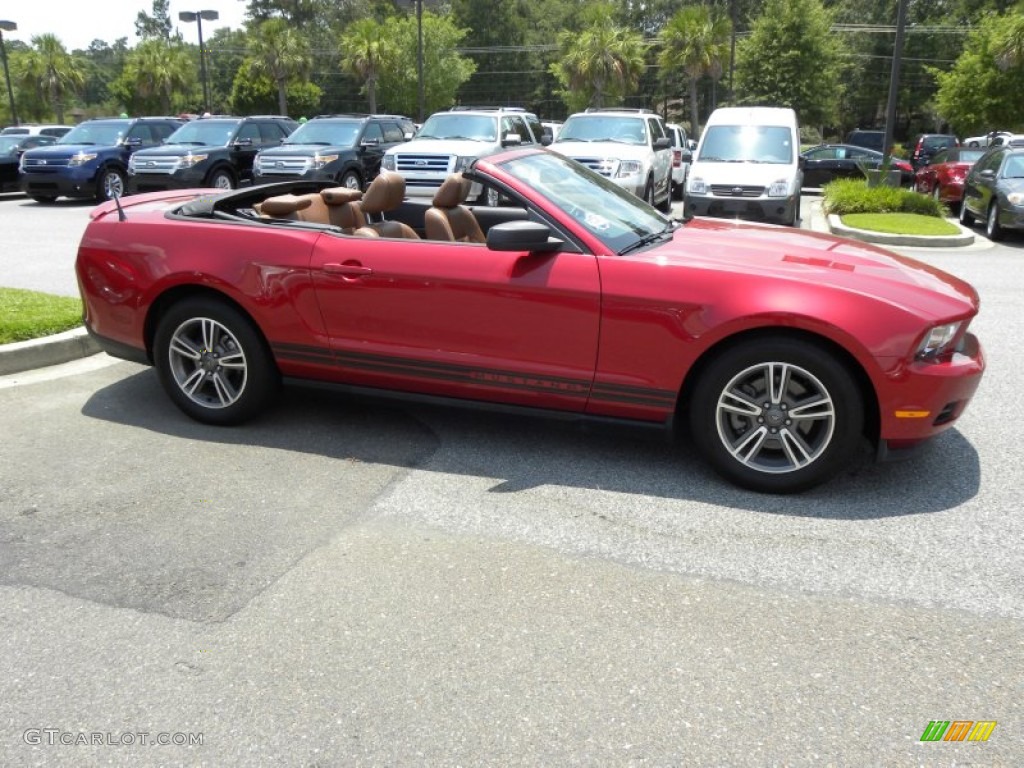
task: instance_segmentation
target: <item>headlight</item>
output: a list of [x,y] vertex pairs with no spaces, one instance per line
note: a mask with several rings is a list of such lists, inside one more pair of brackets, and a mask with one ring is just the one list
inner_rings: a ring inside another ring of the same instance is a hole
[[786,197],[789,193],[789,181],[784,178],[774,181],[768,188],[767,196],[772,197]]
[[179,159],[179,163],[178,164],[179,168],[190,168],[204,161],[208,158],[208,154],[195,154],[189,153]]
[[319,170],[338,159],[339,155],[338,154],[324,155],[316,154],[313,158],[313,167],[315,170]]
[[1024,193],[1019,192],[1015,192],[1008,195],[1007,199],[1010,204],[1017,206],[1024,205]]
[[691,194],[702,195],[707,194],[708,190],[708,187],[705,181],[700,177],[692,177],[688,180],[687,185],[688,190]]
[[386,170],[392,170],[392,171],[396,169],[395,159],[395,155],[385,155],[382,159],[381,167]]
[[476,156],[457,156],[455,159],[455,164],[453,170],[456,173],[461,172],[467,168],[476,158]]
[[916,353],[917,359],[935,359],[951,351],[951,345],[957,338],[962,325],[962,321],[932,327],[925,335]]
[[639,161],[629,160],[620,161],[616,177],[622,177],[641,174],[642,170],[642,165]]
[[80,166],[85,164],[97,157],[97,153],[78,152],[69,159],[69,166]]

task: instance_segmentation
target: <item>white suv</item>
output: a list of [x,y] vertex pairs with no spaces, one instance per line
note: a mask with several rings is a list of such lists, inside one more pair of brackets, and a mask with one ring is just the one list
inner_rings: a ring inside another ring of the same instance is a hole
[[[388,150],[382,160],[382,168],[398,172],[405,179],[407,196],[432,198],[449,174],[462,171],[475,159],[512,146],[538,145],[543,134],[541,123],[536,116],[521,109],[481,108],[456,107],[451,110],[432,114],[412,139]],[[480,184],[475,184],[469,192],[470,199],[477,198],[481,190]],[[498,199],[485,201],[497,205]]]
[[672,187],[672,142],[662,117],[649,110],[617,108],[613,109],[592,109],[571,115],[564,123],[555,141],[550,144],[551,149],[582,164],[608,178],[625,189],[666,211],[670,210]]

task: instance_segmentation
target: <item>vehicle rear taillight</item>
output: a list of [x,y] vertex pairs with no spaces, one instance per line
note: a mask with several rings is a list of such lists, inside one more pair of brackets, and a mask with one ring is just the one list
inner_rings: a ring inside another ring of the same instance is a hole
[[673,149],[673,167],[681,167],[681,149]]

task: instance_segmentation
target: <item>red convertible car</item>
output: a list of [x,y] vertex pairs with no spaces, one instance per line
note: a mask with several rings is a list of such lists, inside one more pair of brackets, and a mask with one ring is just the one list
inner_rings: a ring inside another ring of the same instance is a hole
[[963,186],[968,173],[978,159],[986,152],[985,148],[950,147],[937,153],[928,164],[917,171],[915,179],[916,188],[918,192],[931,195],[941,202],[958,206],[963,198]]
[[[909,448],[949,428],[963,412],[984,373],[982,350],[968,328],[979,307],[973,287],[931,266],[864,244],[804,231],[720,220],[673,221],[596,173],[544,149],[517,149],[483,158],[445,182],[432,201],[405,199],[402,177],[385,171],[365,192],[299,182],[231,191],[199,190],[153,193],[105,203],[94,210],[79,249],[76,267],[89,330],[112,355],[154,366],[168,395],[188,416],[212,424],[238,423],[270,407],[283,377],[334,383],[345,391],[396,395],[664,427],[690,439],[719,473],[743,487],[773,493],[799,492],[836,474],[870,444],[880,456]],[[494,191],[504,204],[469,208],[463,204],[471,183]]]

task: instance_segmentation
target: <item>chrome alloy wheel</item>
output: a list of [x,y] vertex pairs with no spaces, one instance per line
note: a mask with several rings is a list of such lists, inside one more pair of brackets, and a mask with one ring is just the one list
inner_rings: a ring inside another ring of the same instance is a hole
[[799,366],[780,362],[765,362],[746,368],[730,380],[718,397],[715,416],[719,439],[735,460],[755,471],[772,474],[793,472],[811,464],[824,453],[832,441],[836,420],[835,410],[831,395],[818,378]]
[[123,197],[125,192],[125,186],[124,179],[120,173],[116,170],[111,169],[103,172],[102,184],[103,194],[108,201],[116,197]]
[[184,395],[196,404],[206,408],[220,409],[230,406],[242,396],[247,382],[247,367],[245,353],[235,335],[225,326],[211,318],[197,317],[188,319],[176,328],[168,346],[169,368],[176,384]]

